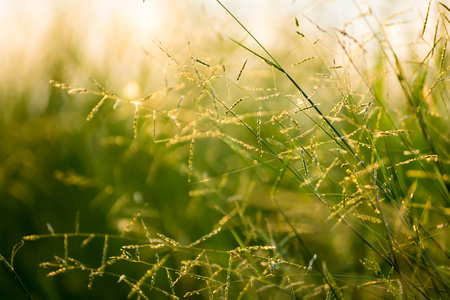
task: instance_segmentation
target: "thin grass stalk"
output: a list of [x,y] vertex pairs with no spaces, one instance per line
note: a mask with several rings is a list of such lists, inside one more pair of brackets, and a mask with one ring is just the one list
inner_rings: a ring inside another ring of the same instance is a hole
[[[413,89],[410,84],[406,79],[405,73],[398,57],[391,44],[388,40],[385,40],[386,43],[383,43],[378,36],[379,35],[374,35],[378,42],[381,47],[380,48],[384,56],[390,64],[394,70],[396,70],[395,74],[406,97],[408,103],[415,114],[418,121],[421,132],[429,148],[431,153],[438,155],[438,153],[428,133],[427,125],[422,113],[422,110],[417,108],[414,102],[414,96],[412,93]],[[447,203],[450,203],[450,186],[445,184],[440,186],[443,190]],[[437,162],[441,182],[443,177],[446,172],[441,160],[440,158]],[[381,46],[383,44],[387,44],[389,51],[393,56],[394,60],[394,63],[390,60],[384,47]],[[379,26],[384,36],[386,36],[383,27],[379,21],[374,14],[372,14]],[[366,18],[364,18],[365,22],[372,32],[375,32],[370,24]],[[362,15],[362,11],[357,3],[353,0],[354,3]],[[434,42],[433,48],[435,44]]]
[[[358,163],[365,167],[364,162],[359,157],[343,136],[339,132],[331,123],[310,98],[290,75],[278,63],[273,57],[260,43],[232,13],[218,0],[216,0],[227,12],[257,43],[269,56],[273,61],[273,62],[266,59],[260,55],[236,41],[235,42],[270,65],[274,67],[286,75],[288,78],[307,100],[316,111],[325,121],[328,125],[338,137],[338,139],[343,141],[345,148],[336,141],[336,138],[329,136],[345,149],[346,147],[352,153],[354,158],[357,159]],[[308,181],[308,185],[321,200],[326,203],[330,210],[336,215],[367,245],[388,264],[393,268],[394,263],[386,257],[366,239],[334,208],[328,203],[321,193],[319,193]],[[307,182],[303,176],[293,166],[289,165],[286,167],[297,177],[303,182]],[[273,154],[284,164],[284,159],[279,156],[265,141],[261,141],[269,150]],[[251,127],[241,120],[244,126],[252,132],[256,137],[257,135]],[[236,118],[241,119],[232,111],[231,111]]]
[[32,298],[24,284],[14,269],[2,255],[0,253],[0,260],[9,272],[14,279],[19,285],[23,293],[27,299],[32,300]]

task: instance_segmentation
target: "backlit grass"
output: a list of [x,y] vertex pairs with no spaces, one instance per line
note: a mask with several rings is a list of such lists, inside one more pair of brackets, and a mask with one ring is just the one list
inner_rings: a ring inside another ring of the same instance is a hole
[[[53,176],[64,193],[85,191],[82,202],[67,209],[63,230],[46,221],[47,233],[34,232],[23,237],[25,247],[52,246],[42,255],[41,266],[50,277],[59,278],[68,288],[72,279],[85,297],[101,294],[105,285],[117,289],[116,297],[141,299],[194,297],[217,299],[417,299],[444,299],[450,295],[448,222],[450,198],[448,105],[449,101],[447,44],[449,8],[443,3],[430,1],[422,24],[410,23],[417,28],[407,47],[397,45],[389,33],[404,22],[399,13],[380,21],[370,7],[353,4],[360,14],[352,20],[367,27],[362,36],[345,28],[323,28],[305,15],[292,19],[291,33],[280,32],[281,47],[273,51],[262,43],[231,10],[217,1],[223,12],[245,34],[245,38],[221,36],[210,41],[186,41],[184,52],[175,52],[162,40],[154,40],[159,65],[164,60],[162,77],[145,87],[146,92],[130,99],[133,82],[122,92],[108,87],[107,81],[91,75],[89,84],[79,86],[55,78],[50,80],[55,99],[62,104],[87,97],[90,107],[83,105],[87,127],[81,131],[89,136],[82,150],[72,158],[79,170],[54,168]],[[8,260],[0,257],[22,288],[16,293],[31,296],[11,261],[22,255],[19,251]],[[76,295],[76,289],[67,288],[67,294]]]

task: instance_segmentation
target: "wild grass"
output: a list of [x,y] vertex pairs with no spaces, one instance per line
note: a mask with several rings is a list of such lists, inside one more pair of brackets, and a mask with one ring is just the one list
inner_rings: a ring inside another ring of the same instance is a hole
[[[292,19],[293,37],[307,55],[299,59],[268,50],[234,14],[217,1],[248,36],[245,40],[229,39],[237,54],[205,57],[196,56],[195,45],[188,42],[189,55],[180,58],[160,41],[154,43],[166,57],[168,64],[165,83],[141,98],[128,100],[92,77],[92,88],[51,81],[52,85],[71,94],[88,94],[98,99],[86,119],[93,122],[101,114],[129,113],[129,138],[135,138],[124,155],[131,158],[142,146],[158,159],[175,168],[183,175],[188,198],[181,200],[161,198],[162,204],[146,202],[157,190],[161,178],[151,166],[146,179],[156,182],[148,192],[135,191],[132,197],[139,207],[129,205],[130,194],[118,197],[109,212],[118,231],[114,234],[81,232],[78,217],[74,232],[56,233],[49,224],[49,233],[24,236],[25,243],[57,239],[62,246],[53,259],[41,264],[52,277],[78,271],[86,272],[88,289],[107,276],[128,289],[127,297],[140,299],[193,297],[215,299],[275,298],[280,299],[444,299],[450,296],[450,266],[449,231],[450,179],[448,173],[450,161],[449,92],[448,83],[449,59],[447,55],[449,8],[443,3],[430,0],[422,26],[417,28],[420,44],[412,40],[407,54],[401,54],[386,32],[402,23],[396,14],[381,23],[371,9],[354,4],[361,12],[356,19],[366,25],[370,34],[359,39],[345,29],[324,29],[305,16]],[[160,205],[159,210],[179,212],[178,205],[183,205],[181,217],[167,217],[159,227],[151,217],[155,210],[151,205]],[[107,186],[92,202],[102,206],[117,187]],[[311,23],[328,44],[303,33],[302,26]],[[57,177],[69,184],[82,184],[84,178],[57,172]],[[97,250],[97,259],[79,259],[90,245]],[[105,141],[105,147],[118,146],[124,138],[114,137]],[[130,208],[135,211],[125,219],[123,209]],[[179,187],[174,183],[166,183],[171,190]],[[134,173],[124,168],[123,175]]]

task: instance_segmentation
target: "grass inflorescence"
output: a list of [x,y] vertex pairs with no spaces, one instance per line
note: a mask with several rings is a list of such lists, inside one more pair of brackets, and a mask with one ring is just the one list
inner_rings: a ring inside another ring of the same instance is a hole
[[[367,26],[369,34],[359,39],[344,29],[324,29],[306,17],[293,20],[293,31],[306,53],[302,59],[269,51],[233,13],[217,1],[248,36],[244,41],[232,38],[227,41],[241,57],[204,57],[197,55],[191,42],[187,42],[189,55],[180,58],[160,41],[154,43],[165,54],[172,77],[152,93],[138,99],[126,99],[93,78],[91,90],[53,81],[52,85],[71,94],[91,94],[99,99],[86,118],[93,121],[100,111],[130,105],[130,126],[135,142],[130,146],[129,155],[133,155],[134,147],[158,147],[171,154],[170,159],[185,177],[189,201],[185,214],[207,219],[208,232],[200,235],[193,229],[173,238],[175,224],[163,225],[169,232],[162,232],[147,219],[152,210],[145,204],[119,228],[118,234],[81,233],[78,224],[74,233],[57,233],[52,229],[49,234],[24,236],[25,242],[60,238],[64,251],[40,266],[51,269],[49,277],[80,269],[88,274],[88,287],[93,288],[98,280],[108,276],[129,288],[128,298],[140,299],[198,297],[216,299],[274,298],[279,299],[444,299],[450,296],[449,209],[450,205],[449,72],[447,49],[450,9],[443,3],[430,0],[423,23],[417,29],[426,53],[415,52],[416,43],[411,43],[411,53],[401,55],[388,36],[387,29],[403,24],[396,14],[381,23],[371,9],[354,4],[361,14],[356,18]],[[98,244],[98,262],[84,261],[76,257],[83,248],[94,242]],[[319,34],[333,41],[328,46],[301,29],[301,22],[315,25]],[[127,207],[125,194],[115,207]],[[428,44],[425,35],[431,31],[432,39]],[[142,196],[134,193],[134,199],[138,204]],[[436,15],[435,24],[431,24],[431,15]],[[324,55],[324,47],[333,49]],[[206,215],[196,215],[197,208]],[[213,222],[208,214],[217,218]]]

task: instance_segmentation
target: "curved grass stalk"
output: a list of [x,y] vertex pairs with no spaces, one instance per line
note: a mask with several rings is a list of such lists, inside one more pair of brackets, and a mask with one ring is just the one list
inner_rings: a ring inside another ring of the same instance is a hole
[[[222,3],[218,0],[216,0],[227,12],[252,38],[263,50],[270,58],[271,60],[267,59],[240,43],[232,39],[236,43],[271,66],[275,68],[287,76],[289,80],[293,83],[296,88],[307,100],[310,104],[337,136],[338,137],[333,137],[329,132],[325,131],[340,147],[349,151],[358,162],[365,167],[364,163],[343,136],[321,111],[318,107],[290,75],[275,59],[255,37],[251,33]],[[308,186],[313,190],[315,195],[319,197],[319,199],[327,205],[329,209],[345,223],[351,230],[357,234],[357,236],[373,250],[391,266],[394,266],[393,262],[387,258],[366,239],[333,207],[328,203],[321,193],[314,188],[311,183],[308,182]],[[297,177],[303,182],[307,182],[301,173],[292,166],[287,164],[287,168]],[[285,160],[278,155],[265,141],[261,142],[285,165]],[[258,135],[251,127],[244,123],[245,127],[251,131],[256,136]],[[340,140],[344,143],[344,146],[337,141]],[[238,118],[238,117],[232,110],[231,112]]]
[[[392,68],[395,72],[397,79],[408,102],[418,121],[421,132],[429,148],[430,152],[437,155],[438,152],[428,132],[428,126],[424,118],[422,109],[423,105],[419,98],[422,97],[420,91],[416,91],[414,85],[407,81],[407,77],[397,54],[389,41],[386,39],[382,41],[378,35],[374,34],[374,36],[377,41],[384,56]],[[440,178],[438,186],[443,194],[448,203],[450,203],[450,185],[445,184],[443,177],[446,172],[441,159],[440,158],[437,162],[439,177]],[[386,36],[384,30],[379,21],[374,14],[372,14],[380,28],[384,36]],[[367,18],[363,18],[371,32],[375,32]],[[388,53],[383,45],[387,45],[389,52],[393,57],[393,63],[389,58]],[[362,14],[361,9],[357,3],[353,1],[355,5]],[[433,44],[433,50],[437,42],[436,38]],[[446,26],[444,25],[445,30],[448,37]],[[425,80],[425,76],[424,74],[421,80]],[[437,29],[438,25],[436,25],[436,29],[435,36],[437,33]]]
[[[352,155],[363,168],[367,168],[365,164],[359,156],[349,144],[346,139],[330,121],[290,75],[238,19],[218,0],[216,0],[227,12],[250,36],[261,48],[268,56],[270,59],[266,58],[233,39],[230,39],[237,44],[257,57],[261,59],[270,66],[283,73],[296,88],[300,92],[329,127],[332,131],[333,135],[325,130],[323,131],[341,147]],[[309,182],[308,184],[323,203],[326,203],[330,209],[376,253],[387,263],[396,270],[404,286],[412,287],[428,299],[427,294],[413,284],[400,270],[393,249],[393,242],[394,234],[389,227],[382,213],[382,216],[388,237],[388,243],[392,257],[392,261],[380,252],[355,229],[348,222],[345,217],[339,214]],[[374,182],[387,199],[395,199],[395,203],[399,203],[402,196],[398,195],[389,178],[388,170],[379,154],[379,150],[375,149],[375,159],[380,165],[382,174],[388,184],[388,191],[381,183],[376,176],[372,175]],[[391,52],[394,56],[397,77],[407,98],[409,103],[415,108],[413,98],[410,93],[411,89],[407,83],[398,58],[390,44],[388,44]],[[446,281],[438,271],[432,260],[416,238],[414,239],[424,255],[430,263],[433,270],[437,272],[437,280],[443,285],[447,292],[449,287]],[[425,121],[419,111],[415,110],[421,128],[430,149],[433,153],[437,153],[435,148],[428,135]],[[305,178],[292,166],[268,147],[271,152],[283,162],[283,169],[289,169],[296,177],[305,182]],[[448,200],[449,191],[442,179],[445,172],[441,162],[438,162],[438,167],[441,177],[441,186]],[[367,127],[368,139],[372,145],[375,145],[373,136]],[[411,227],[406,220],[404,220],[412,235],[415,236]],[[257,136],[259,135],[248,126],[246,127]],[[297,233],[288,219],[284,216],[286,220],[293,229]],[[378,207],[381,209],[378,198],[377,199]],[[386,52],[382,49],[385,56]],[[400,193],[403,194],[400,188]],[[284,171],[280,173],[284,174]],[[278,207],[282,210],[278,204]]]
[[[231,40],[257,57],[261,59],[266,63],[271,66],[275,68],[285,75],[289,80],[308,102],[325,122],[332,131],[336,136],[323,129],[326,134],[340,147],[345,150],[350,152],[350,153],[355,160],[357,165],[361,165],[363,168],[367,168],[366,164],[359,156],[356,152],[350,145],[347,140],[331,122],[322,112],[314,102],[304,91],[300,86],[280,64],[276,60],[270,53],[251,33],[219,0],[216,0],[227,12],[250,36],[263,50],[270,58],[270,60],[257,53],[244,45],[235,40],[231,38]],[[398,203],[398,199],[393,195],[391,196],[389,192],[383,187],[382,183],[376,180],[378,186],[383,193],[386,197],[386,198],[391,200],[393,196]],[[342,145],[339,141],[342,141]]]

